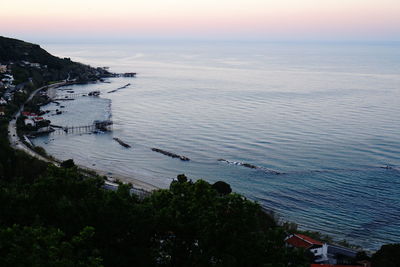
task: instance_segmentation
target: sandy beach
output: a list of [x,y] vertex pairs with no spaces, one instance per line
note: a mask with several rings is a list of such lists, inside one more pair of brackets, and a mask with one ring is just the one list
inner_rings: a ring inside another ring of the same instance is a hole
[[143,177],[140,179],[137,177],[129,176],[120,174],[113,172],[109,172],[92,168],[90,168],[86,166],[80,165],[76,165],[80,168],[95,172],[100,176],[105,176],[109,182],[114,182],[119,181],[126,184],[131,183],[134,188],[139,189],[150,192],[154,190],[160,189],[161,188],[157,186],[143,181],[147,178]]

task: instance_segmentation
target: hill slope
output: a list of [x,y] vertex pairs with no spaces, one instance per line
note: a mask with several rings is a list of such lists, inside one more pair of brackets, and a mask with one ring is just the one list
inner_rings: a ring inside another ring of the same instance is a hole
[[[93,68],[87,65],[71,61],[69,58],[60,58],[52,55],[38,45],[15,39],[0,36],[0,63],[13,63],[13,71],[16,76],[16,80],[23,81],[29,76],[30,77],[38,76],[37,73],[34,75],[25,69],[23,72],[16,63],[26,61],[32,63],[38,63],[42,66],[34,71],[41,73],[42,82],[65,79],[69,74],[71,78],[76,78],[83,81],[90,80],[109,75],[109,73],[103,69],[99,68]],[[39,77],[37,80],[41,80]]]

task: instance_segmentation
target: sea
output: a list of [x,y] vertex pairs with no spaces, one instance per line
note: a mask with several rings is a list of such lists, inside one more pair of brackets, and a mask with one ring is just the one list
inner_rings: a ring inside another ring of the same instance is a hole
[[[93,124],[95,120],[113,120],[112,131],[97,134],[78,132],[65,134],[59,131],[32,140],[35,145],[44,147],[48,153],[62,160],[72,158],[77,163],[116,174],[131,176],[164,188],[179,174],[184,173],[192,180],[203,179],[211,183],[222,180],[230,184],[232,189],[275,213],[281,222],[288,221],[297,223],[299,228],[321,232],[370,250],[378,250],[382,244],[400,242],[400,43],[294,43],[183,41],[133,41],[124,43],[49,43],[41,46],[51,53],[97,67],[109,67],[113,73],[137,72],[136,78],[110,78],[98,83],[68,86],[57,91],[62,98],[70,91],[81,94],[97,90],[101,92],[100,97],[76,96],[74,101],[58,101],[42,108],[51,112],[45,116],[54,124],[62,126],[81,126]],[[188,157],[191,161],[183,161],[154,152],[150,148],[157,148]],[[133,147],[125,149],[113,137],[119,138]],[[57,109],[62,111],[62,115],[54,115]],[[109,93],[128,84],[125,88]]]

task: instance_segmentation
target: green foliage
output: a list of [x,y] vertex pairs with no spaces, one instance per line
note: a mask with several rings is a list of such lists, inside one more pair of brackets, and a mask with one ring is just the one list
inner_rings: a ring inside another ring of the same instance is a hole
[[69,159],[64,161],[63,161],[60,166],[63,168],[71,168],[75,167],[75,163],[74,163],[73,159]]
[[229,184],[225,182],[221,181],[217,181],[217,182],[212,185],[212,186],[219,194],[224,195],[230,194],[232,191],[232,190]]
[[187,182],[188,179],[187,179],[186,175],[182,174],[178,175],[177,178],[178,182],[182,183]]
[[375,267],[399,267],[400,265],[400,244],[390,244],[386,245],[383,245],[372,257],[372,266]]
[[260,206],[238,194],[232,193],[227,194],[230,185],[221,183],[222,192],[217,191],[214,186],[201,179],[195,182],[189,181],[185,175],[180,175],[177,181],[172,182],[168,190],[157,190],[142,201],[130,193],[131,186],[120,184],[117,190],[104,190],[104,178],[77,169],[72,159],[63,162],[59,168],[33,158],[23,152],[11,150],[7,138],[7,121],[0,121],[0,266],[90,266],[116,266],[120,267],[139,266],[294,266],[308,266],[309,259],[305,257],[303,251],[285,247],[284,241],[285,233],[283,229],[277,226],[273,216],[263,212]]
[[21,227],[17,225],[13,225],[12,227],[0,228],[0,266],[7,267],[29,266],[38,267],[54,266],[77,267],[98,267],[102,266],[102,260],[98,255],[98,251],[91,248],[91,240],[94,234],[94,229],[91,227],[86,227],[77,235],[68,240],[64,240],[64,234],[61,230],[49,228],[37,227]]
[[16,62],[27,61],[33,63],[37,63],[41,64],[41,69],[24,66],[22,67],[17,64],[13,64],[12,71],[16,84],[26,82],[28,78],[32,78],[36,86],[43,85],[51,81],[56,81],[65,79],[70,73],[70,77],[78,78],[78,80],[83,81],[96,80],[99,74],[101,76],[106,76],[110,74],[102,69],[96,69],[89,66],[71,61],[69,58],[60,58],[53,56],[43,49],[38,45],[14,39],[3,37],[0,36],[0,62]]
[[[90,266],[97,266],[102,258],[104,266],[273,266],[287,266],[294,261],[298,267],[309,262],[300,251],[286,248],[283,241],[284,233],[267,214],[262,212],[259,205],[237,194],[221,195],[207,182],[201,180],[194,182],[174,181],[168,190],[158,190],[142,201],[130,194],[130,185],[121,185],[117,191],[106,190],[102,188],[104,181],[101,177],[91,178],[81,174],[76,168],[65,169],[47,165],[34,174],[23,173],[9,181],[0,181],[0,228],[8,231],[16,225],[15,238],[10,238],[2,253],[4,260],[10,261],[15,266],[24,266],[23,256],[20,262],[12,255],[23,255],[24,250],[30,253],[32,262],[41,263],[48,247],[55,251],[49,262],[69,260],[75,263],[82,259],[88,259],[83,264]],[[93,230],[90,235],[81,242],[75,243],[76,237],[82,236],[82,230],[88,227]],[[44,242],[38,251],[28,246],[36,243]],[[18,248],[18,253],[9,251],[11,247]],[[26,157],[22,161],[30,165]],[[15,158],[23,157],[19,153]],[[64,266],[81,266],[69,264]]]
[[44,148],[40,146],[34,146],[33,148],[35,152],[36,152],[40,155],[44,157],[47,157],[48,156]]

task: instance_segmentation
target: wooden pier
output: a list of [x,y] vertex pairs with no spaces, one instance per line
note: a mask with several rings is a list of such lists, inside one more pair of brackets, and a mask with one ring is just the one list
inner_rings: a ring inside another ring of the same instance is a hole
[[100,91],[92,91],[88,93],[71,93],[57,94],[55,100],[71,100],[79,97],[86,96],[98,97],[101,94]]
[[90,133],[94,133],[110,131],[113,124],[114,123],[110,120],[107,120],[103,121],[94,121],[93,124],[88,125],[74,126],[56,126],[56,129],[54,133],[59,134],[75,134]]

